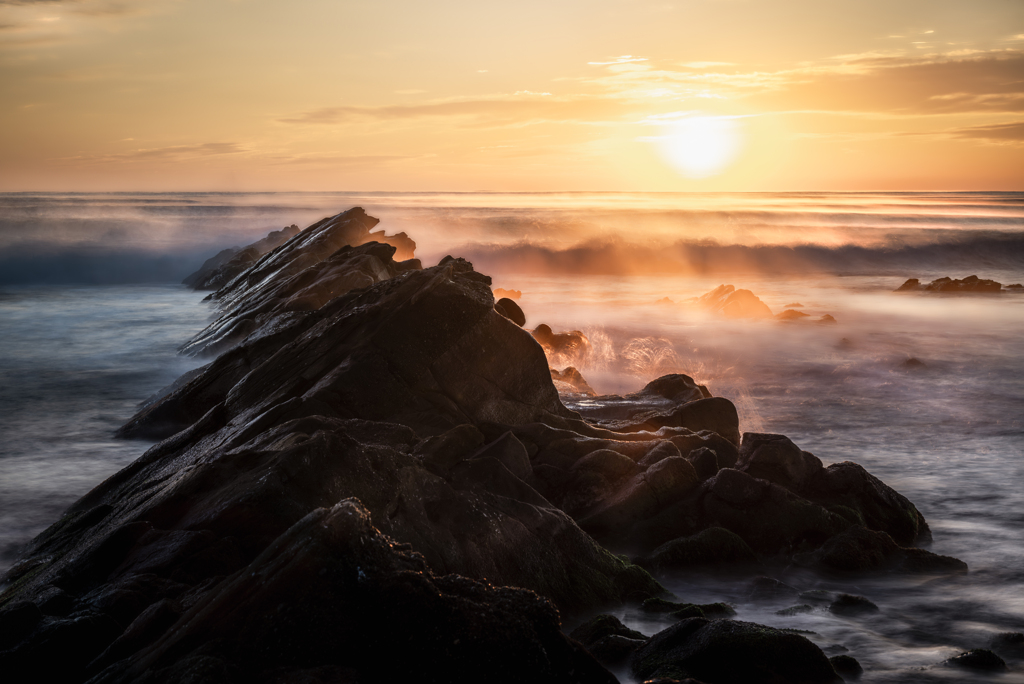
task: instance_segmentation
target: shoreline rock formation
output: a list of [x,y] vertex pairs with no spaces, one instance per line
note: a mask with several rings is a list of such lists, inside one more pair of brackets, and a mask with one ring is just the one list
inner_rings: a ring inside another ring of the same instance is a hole
[[969,294],[973,293],[992,294],[1011,292],[1024,292],[1024,286],[1017,284],[1008,285],[1004,288],[1002,284],[996,281],[987,279],[980,279],[976,274],[961,279],[954,279],[947,277],[937,279],[927,284],[923,284],[916,278],[910,278],[894,291],[899,292],[927,292],[953,294]]
[[[664,376],[629,396],[586,397],[586,404],[567,409],[556,389],[540,339],[496,309],[490,278],[462,259],[447,257],[431,269],[399,256],[396,246],[373,241],[354,246],[377,222],[357,208],[316,223],[265,255],[213,295],[223,314],[183,348],[184,353],[220,355],[149,403],[121,429],[121,436],[163,439],[139,459],[92,490],[32,542],[4,579],[0,602],[0,668],[34,667],[53,682],[278,681],[338,682],[395,680],[590,682],[616,681],[582,646],[558,632],[560,616],[584,616],[607,606],[665,596],[654,574],[724,563],[746,567],[780,559],[828,572],[962,572],[964,564],[914,547],[931,533],[913,504],[853,462],[828,466],[781,435],[741,432],[735,406],[684,375]],[[654,637],[633,669],[646,675],[651,657],[661,664],[650,672],[698,671],[710,683],[732,675],[674,654],[679,640]],[[703,614],[688,629],[698,647],[726,637],[750,658],[760,659],[747,622],[724,627]],[[809,652],[817,681],[833,681],[834,672],[816,645],[794,644],[793,661],[771,665],[784,682]],[[556,379],[577,389],[589,386],[569,367]]]

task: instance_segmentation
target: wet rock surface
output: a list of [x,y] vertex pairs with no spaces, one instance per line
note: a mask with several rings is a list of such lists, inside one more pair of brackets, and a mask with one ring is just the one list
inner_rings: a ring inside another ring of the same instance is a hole
[[[0,604],[0,667],[38,663],[54,681],[446,681],[615,681],[582,647],[559,633],[559,618],[664,596],[655,574],[723,568],[750,573],[767,557],[834,571],[961,572],[961,563],[913,548],[930,533],[914,505],[852,462],[828,466],[781,435],[741,433],[736,408],[684,374],[665,376],[626,396],[595,396],[574,366],[553,374],[547,363],[554,348],[586,354],[586,336],[537,328],[532,334],[495,304],[490,278],[454,256],[424,270],[407,245],[368,240],[377,221],[357,208],[314,224],[263,256],[214,294],[222,315],[183,349],[219,356],[155,397],[121,429],[121,436],[163,439],[135,462],[94,489],[34,541],[4,578]],[[777,681],[833,681],[835,674],[824,655],[801,637],[731,620],[728,605],[678,603],[668,613],[686,626],[659,639],[616,630],[576,637],[611,667],[631,660],[636,675],[730,681],[738,652],[752,676],[778,676]]]
[[197,271],[185,278],[182,283],[196,290],[216,290],[227,284],[238,275],[250,267],[261,257],[281,245],[299,232],[297,225],[291,225],[280,230],[270,232],[266,237],[243,248],[229,248],[208,259]]

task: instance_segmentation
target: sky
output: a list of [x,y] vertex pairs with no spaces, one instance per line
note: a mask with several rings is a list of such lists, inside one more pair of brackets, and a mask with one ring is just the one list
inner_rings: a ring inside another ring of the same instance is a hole
[[516,2],[372,0],[0,0],[0,191],[374,190],[447,191],[572,191],[1024,190],[1024,3],[1020,0],[521,0]]

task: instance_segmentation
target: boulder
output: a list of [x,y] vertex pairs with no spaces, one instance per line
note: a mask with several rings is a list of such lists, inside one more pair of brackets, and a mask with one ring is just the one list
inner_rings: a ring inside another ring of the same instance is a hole
[[829,611],[835,614],[845,616],[861,616],[878,612],[879,610],[878,606],[865,597],[847,594],[840,594],[829,606]]
[[649,554],[635,559],[635,563],[656,573],[694,569],[733,566],[751,566],[757,563],[756,555],[740,537],[725,529],[718,527],[711,527],[691,536],[675,539],[659,546]]
[[939,574],[965,573],[968,569],[966,564],[957,559],[932,553],[924,549],[899,547],[886,532],[868,530],[859,524],[828,540],[813,556],[813,561],[819,570],[848,573],[858,573],[888,571],[906,573]]
[[524,312],[512,299],[506,298],[501,298],[495,303],[494,307],[497,312],[515,323],[520,327],[524,326],[526,321]]
[[635,651],[631,660],[631,672],[639,681],[660,677],[682,680],[689,676],[710,684],[738,682],[777,682],[781,684],[808,684],[841,682],[825,654],[816,646],[804,637],[756,624],[725,619],[709,621],[703,617],[684,620],[653,636],[646,644]]
[[1008,669],[1005,662],[997,655],[990,650],[986,649],[973,649],[952,657],[946,660],[945,664],[949,666],[970,670],[985,672],[1003,672]]
[[548,324],[540,324],[531,333],[536,341],[541,345],[550,358],[554,360],[552,365],[567,365],[563,362],[567,361],[574,366],[582,366],[587,363],[592,352],[592,346],[585,334],[577,330],[560,333],[554,333]]

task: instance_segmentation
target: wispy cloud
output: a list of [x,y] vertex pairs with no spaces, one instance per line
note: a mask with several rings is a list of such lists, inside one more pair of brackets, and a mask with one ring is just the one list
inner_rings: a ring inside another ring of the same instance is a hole
[[965,127],[951,130],[946,133],[954,137],[988,140],[992,141],[1020,143],[1024,142],[1024,121],[1017,121],[1008,123]]
[[211,142],[198,144],[169,146],[152,148],[141,148],[125,152],[100,155],[80,155],[59,160],[69,162],[92,163],[151,161],[163,161],[174,162],[214,156],[238,154],[248,151],[236,142]]

